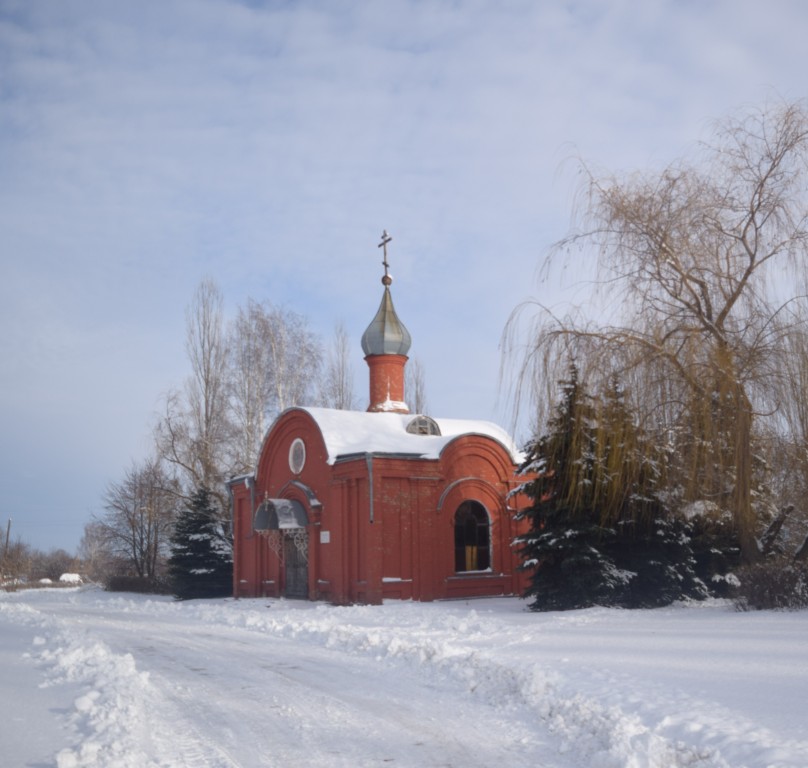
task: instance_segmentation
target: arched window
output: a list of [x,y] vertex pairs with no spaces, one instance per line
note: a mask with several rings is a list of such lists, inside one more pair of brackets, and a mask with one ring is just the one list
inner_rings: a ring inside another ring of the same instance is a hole
[[431,417],[423,415],[419,415],[411,419],[406,428],[406,431],[411,434],[422,435],[429,435],[440,436],[441,432],[437,423]]
[[475,501],[465,501],[459,506],[455,515],[454,528],[455,550],[455,572],[479,571],[489,569],[491,564],[490,551],[490,525],[488,515],[483,505]]

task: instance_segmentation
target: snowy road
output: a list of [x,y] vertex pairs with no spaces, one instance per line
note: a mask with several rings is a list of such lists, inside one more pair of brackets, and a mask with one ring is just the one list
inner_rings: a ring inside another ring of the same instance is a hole
[[521,601],[505,599],[435,604],[391,603],[381,607],[338,608],[307,603],[260,600],[177,602],[85,590],[46,590],[0,596],[0,744],[3,766],[82,766],[194,768],[422,766],[588,768],[807,768],[808,734],[804,706],[808,696],[808,614],[736,614],[724,605],[631,612],[600,609],[546,615],[525,614]]
[[[537,753],[543,747],[525,725],[516,733],[507,718],[449,683],[438,685],[403,675],[368,656],[347,656],[342,652],[238,627],[189,622],[183,614],[168,615],[155,622],[149,612],[126,611],[111,614],[104,604],[92,612],[92,636],[101,638],[114,654],[133,654],[139,671],[147,671],[154,694],[148,711],[149,727],[161,764],[191,766],[378,766],[388,765],[489,767],[504,759],[508,765],[542,765]],[[58,614],[87,622],[87,609],[59,606]],[[478,729],[490,735],[483,745],[475,733]]]

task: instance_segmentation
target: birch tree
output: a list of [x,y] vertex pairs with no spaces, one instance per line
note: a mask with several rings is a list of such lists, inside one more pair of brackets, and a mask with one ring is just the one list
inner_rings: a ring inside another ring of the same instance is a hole
[[417,356],[407,362],[405,389],[408,406],[411,412],[418,414],[427,414],[429,408],[427,399],[426,390],[425,368],[421,360]]
[[318,385],[322,368],[322,349],[319,337],[311,330],[305,317],[293,311],[264,304],[264,331],[270,362],[270,380],[268,410],[275,416],[291,406],[313,405],[316,401]]
[[354,380],[350,350],[350,340],[343,324],[339,323],[335,328],[331,346],[327,349],[324,372],[321,378],[320,393],[320,402],[325,407],[341,410],[352,410],[356,408],[356,398],[354,388]]
[[[292,311],[249,299],[245,307],[240,309],[229,330],[227,368],[229,421],[233,432],[233,471],[244,472],[255,468],[262,439],[271,421],[280,413],[289,407],[315,404],[321,383],[322,355],[320,340],[310,328],[305,317]],[[200,482],[199,487],[213,487]]]
[[268,406],[271,396],[271,368],[269,350],[265,339],[266,331],[265,312],[262,306],[249,299],[247,305],[239,310],[230,330],[228,349],[228,379],[229,401],[234,432],[235,469],[236,473],[246,472],[255,467],[258,451],[268,424],[269,413]]

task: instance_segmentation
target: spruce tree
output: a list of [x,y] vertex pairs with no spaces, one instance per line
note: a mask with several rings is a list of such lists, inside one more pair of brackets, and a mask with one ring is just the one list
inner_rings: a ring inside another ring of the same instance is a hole
[[580,382],[576,366],[571,364],[568,379],[561,382],[562,396],[546,434],[529,445],[523,471],[537,473],[535,479],[525,485],[524,490],[534,503],[518,516],[530,520],[530,532],[515,539],[524,562],[522,568],[531,572],[530,583],[524,596],[534,599],[529,608],[536,610],[561,610],[613,603],[616,594],[623,591],[627,577],[605,552],[615,537],[614,529],[602,525],[595,503],[596,489],[594,484],[596,459],[595,414],[591,399]]
[[707,591],[696,575],[688,524],[670,515],[662,499],[664,461],[660,449],[639,428],[616,380],[597,402],[587,394],[573,365],[568,380],[561,382],[562,397],[547,433],[530,445],[523,470],[537,473],[536,478],[523,488],[534,504],[520,515],[530,520],[531,532],[517,539],[524,569],[531,571],[531,582],[524,596],[534,598],[530,606],[533,610],[557,610],[602,605],[638,608],[664,605],[683,597],[704,598]]
[[696,572],[696,562],[691,544],[692,531],[690,525],[680,518],[663,513],[655,517],[639,521],[625,521],[620,525],[614,553],[615,559],[623,569],[635,575],[628,581],[619,606],[629,608],[650,608],[663,606],[682,599],[704,599],[709,596],[709,591]]
[[614,377],[602,398],[597,437],[597,453],[600,459],[598,475],[601,501],[605,506],[600,517],[615,528],[615,536],[607,551],[622,573],[629,574],[623,592],[616,596],[615,605],[630,608],[658,607],[683,598],[705,598],[708,592],[696,575],[690,528],[684,521],[672,515],[664,501],[666,456],[656,440],[639,428],[635,415],[626,403],[624,389]]
[[731,516],[707,512],[692,515],[688,525],[692,531],[692,545],[695,561],[695,571],[704,582],[712,596],[725,598],[730,596],[733,584],[732,573],[741,565],[741,553],[737,533]]
[[232,555],[221,534],[217,509],[211,493],[207,488],[201,487],[197,491],[179,514],[171,540],[171,555],[169,559],[169,576],[175,596],[180,599],[207,598],[228,596],[232,594]]

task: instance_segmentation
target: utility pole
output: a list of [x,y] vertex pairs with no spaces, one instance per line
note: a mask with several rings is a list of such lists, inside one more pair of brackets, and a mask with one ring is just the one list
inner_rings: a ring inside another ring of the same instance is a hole
[[3,563],[5,564],[8,554],[9,545],[10,539],[10,534],[12,519],[9,517],[7,525],[7,530],[5,539],[5,543],[3,555]]

